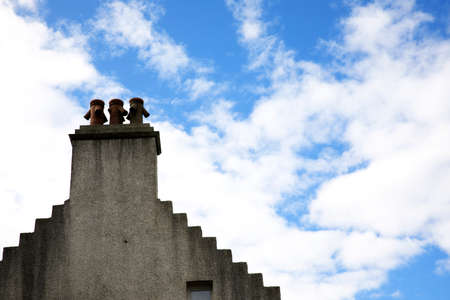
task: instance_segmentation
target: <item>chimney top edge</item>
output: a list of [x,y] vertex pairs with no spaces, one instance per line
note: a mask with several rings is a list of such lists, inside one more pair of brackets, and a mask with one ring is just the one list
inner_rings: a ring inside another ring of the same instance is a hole
[[94,140],[117,139],[125,139],[148,138],[155,138],[156,140],[157,154],[159,155],[161,152],[160,138],[159,131],[154,131],[156,130],[147,123],[143,124],[129,124],[107,125],[83,125],[78,129],[76,129],[74,134],[69,134],[72,145],[74,140]]

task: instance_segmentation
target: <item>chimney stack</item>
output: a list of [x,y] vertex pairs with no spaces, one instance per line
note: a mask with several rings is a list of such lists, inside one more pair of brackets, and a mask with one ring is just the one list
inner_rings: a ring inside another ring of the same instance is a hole
[[[153,266],[152,257],[143,254],[152,252],[154,247],[150,232],[160,207],[157,189],[157,157],[161,152],[159,133],[148,124],[120,124],[125,113],[120,99],[112,99],[110,103],[111,125],[92,126],[88,125],[82,126],[70,135],[72,146],[72,168],[70,192],[70,208],[69,215],[70,225],[67,229],[67,251],[68,262],[67,271],[66,299],[153,299],[145,288],[144,281],[148,284],[148,266]],[[90,107],[91,124],[96,125],[101,123],[91,120],[96,108]],[[142,111],[143,100],[135,111]],[[109,294],[103,291],[114,292]]]

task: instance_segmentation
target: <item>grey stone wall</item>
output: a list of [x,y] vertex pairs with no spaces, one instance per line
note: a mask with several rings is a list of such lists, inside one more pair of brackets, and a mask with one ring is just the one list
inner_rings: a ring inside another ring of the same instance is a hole
[[157,197],[157,156],[161,151],[158,133],[148,126],[115,125],[83,127],[71,136],[73,149],[70,199],[64,205],[54,206],[51,219],[36,219],[35,232],[21,235],[19,247],[4,248],[3,260],[0,264],[0,299],[120,299],[187,300],[187,281],[213,281],[212,300],[280,300],[279,287],[263,287],[262,274],[248,274],[246,263],[232,263],[231,250],[217,250],[215,237],[202,237],[201,227],[188,227],[186,214],[173,214],[171,201],[160,201]]

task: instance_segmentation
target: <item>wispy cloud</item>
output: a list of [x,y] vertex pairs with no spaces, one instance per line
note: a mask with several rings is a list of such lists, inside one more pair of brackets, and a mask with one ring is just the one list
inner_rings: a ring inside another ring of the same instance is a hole
[[[190,135],[169,124],[158,124],[165,131],[169,150],[162,159],[162,197],[179,200],[178,207],[189,212],[195,224],[209,224],[206,231],[212,234],[227,225],[219,240],[226,246],[235,249],[239,259],[248,260],[252,269],[264,272],[266,281],[272,284],[281,284],[284,299],[346,299],[354,297],[359,291],[376,289],[387,280],[387,274],[424,250],[424,246],[433,244],[450,254],[450,243],[445,233],[449,231],[450,208],[448,183],[449,177],[450,88],[444,81],[450,74],[450,42],[446,39],[428,36],[421,25],[432,20],[430,16],[416,10],[413,1],[378,1],[352,5],[350,15],[341,21],[342,39],[328,43],[330,52],[336,58],[331,67],[297,59],[276,35],[267,32],[260,1],[227,1],[238,23],[239,40],[249,51],[249,66],[262,72],[270,82],[269,93],[259,100],[248,118],[242,119],[233,112],[233,102],[223,100],[200,114],[201,126],[192,129]],[[302,227],[294,227],[275,213],[274,208],[283,203],[287,196],[307,209],[300,212]],[[178,191],[170,188],[174,183],[180,187]]]
[[211,80],[209,80],[204,77],[198,77],[193,79],[187,79],[184,83],[185,89],[189,94],[191,99],[195,100],[202,96],[206,96],[213,97],[218,95],[229,88],[226,83],[217,83]]
[[402,297],[402,293],[398,290],[397,290],[390,295],[392,298],[400,298]]
[[448,259],[442,259],[437,261],[436,264],[436,268],[435,272],[440,275],[442,275],[450,272],[450,259],[446,258]]
[[240,1],[236,0],[225,0],[234,17],[238,22],[238,29],[239,39],[242,44],[246,46],[249,51],[251,58],[249,66],[250,69],[256,69],[269,64],[276,50],[276,48],[280,46],[280,41],[273,35],[269,34],[267,30],[268,24],[262,20],[263,14],[263,0],[244,0]]
[[93,22],[95,30],[102,33],[112,49],[122,49],[134,48],[138,50],[138,56],[140,60],[144,61],[147,66],[158,73],[161,79],[174,79],[181,85],[185,85],[182,90],[187,91],[193,101],[201,96],[208,94],[213,86],[218,85],[214,81],[205,77],[209,73],[213,71],[211,66],[204,65],[188,55],[185,46],[173,40],[170,36],[157,26],[158,20],[164,12],[163,8],[153,2],[133,1],[128,2],[115,0],[108,2],[101,6],[95,19]]
[[208,80],[204,78],[198,78],[194,79],[187,79],[185,83],[187,87],[190,92],[191,98],[194,99],[198,98],[199,96],[204,94],[210,92],[215,85],[216,84],[212,81]]
[[225,1],[232,11],[234,18],[240,22],[239,31],[240,37],[243,42],[252,42],[264,36],[266,32],[266,24],[261,20],[262,14],[262,0],[246,0],[242,1],[230,0]]
[[132,1],[128,3],[120,1],[112,1],[104,4],[99,10],[94,22],[94,26],[96,30],[103,33],[107,41],[114,47],[134,47],[138,49],[140,58],[146,61],[149,66],[156,69],[160,76],[165,78],[177,75],[180,71],[189,67],[190,59],[186,53],[185,49],[182,45],[175,43],[166,33],[156,30],[155,25],[159,16],[162,12],[161,8],[153,4],[149,4],[139,1]]
[[42,0],[4,0],[4,4],[9,5],[13,5],[14,7],[28,10],[30,12],[36,12],[38,6],[41,1]]

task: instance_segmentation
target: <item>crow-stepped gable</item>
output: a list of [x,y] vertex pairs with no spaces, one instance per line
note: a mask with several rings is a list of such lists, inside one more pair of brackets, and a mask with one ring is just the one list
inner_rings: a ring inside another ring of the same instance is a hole
[[[172,213],[172,201],[159,201],[157,189],[157,157],[161,152],[159,132],[141,121],[149,115],[141,98],[133,98],[130,102],[130,114],[123,107],[123,102],[117,98],[110,101],[110,125],[102,125],[107,121],[102,100],[93,100],[86,116],[92,125],[82,126],[70,136],[72,147],[72,165],[70,197],[63,205],[54,206],[51,219],[37,219],[34,233],[21,233],[19,246],[4,248],[3,259],[0,263],[0,300],[31,299],[97,300],[101,299],[164,300],[280,300],[280,291],[278,287],[264,287],[262,274],[248,274],[246,263],[232,262],[231,250],[217,249],[215,237],[203,237],[201,227],[188,227],[186,214]],[[127,114],[131,124],[122,124]]]

